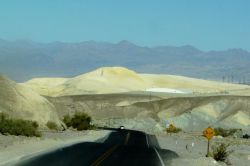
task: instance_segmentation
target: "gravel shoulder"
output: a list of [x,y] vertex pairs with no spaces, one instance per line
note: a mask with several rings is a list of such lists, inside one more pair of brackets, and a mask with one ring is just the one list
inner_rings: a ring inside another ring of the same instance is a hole
[[[166,134],[156,135],[159,144],[162,149],[168,149],[176,152],[179,156],[179,158],[173,159],[171,163],[172,166],[184,166],[182,165],[189,166],[225,166],[226,164],[222,162],[217,162],[211,157],[205,157],[207,148],[207,140],[203,137],[198,135],[183,133],[176,134],[172,134],[170,135]],[[228,138],[214,137],[211,141],[211,147],[213,146],[219,143],[224,143],[229,144],[228,150],[233,152],[229,156],[229,163],[234,166],[249,166],[250,160],[250,140],[243,139],[237,138]],[[210,147],[210,153],[211,149]]]
[[[76,143],[83,142],[100,142],[104,140],[109,135],[110,131],[98,130],[88,130],[90,131],[76,132],[78,131],[52,132],[43,132],[43,136],[40,138],[33,137],[13,136],[8,136],[0,135],[0,165],[13,165],[13,163],[18,163],[18,161],[29,157],[50,151],[54,150],[61,147],[69,146]],[[171,163],[172,166],[204,166],[226,166],[226,164],[222,162],[216,162],[213,158],[209,157],[205,157],[206,153],[207,142],[205,138],[201,136],[196,134],[184,133],[180,133],[176,134],[160,134],[156,135],[159,145],[163,149],[167,149],[176,152],[179,156],[179,158],[173,159]],[[248,166],[250,159],[250,140],[243,139],[237,138],[228,138],[214,137],[211,141],[211,146],[222,142],[230,145],[228,149],[233,152],[229,156],[229,161],[232,166]]]
[[109,135],[110,131],[98,130],[90,130],[88,131],[81,131],[83,132],[76,131],[54,132],[43,132],[43,136],[40,138],[35,137],[13,136],[8,136],[0,135],[0,165],[11,165],[14,163],[18,163],[18,161],[29,157],[50,151],[54,150],[61,147],[69,146],[76,143],[83,142],[97,142],[102,141]]

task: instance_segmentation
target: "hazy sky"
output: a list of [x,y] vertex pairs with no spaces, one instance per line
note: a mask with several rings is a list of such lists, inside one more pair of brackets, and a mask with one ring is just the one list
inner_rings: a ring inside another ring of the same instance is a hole
[[192,45],[204,50],[216,49],[218,50],[230,48],[242,48],[250,50],[250,0],[0,0],[0,38],[8,40],[27,39],[42,42],[60,41],[73,42],[85,41],[89,40],[102,41],[117,42],[121,40],[128,40],[137,44],[145,46],[166,45],[174,45],[178,46],[187,44]]

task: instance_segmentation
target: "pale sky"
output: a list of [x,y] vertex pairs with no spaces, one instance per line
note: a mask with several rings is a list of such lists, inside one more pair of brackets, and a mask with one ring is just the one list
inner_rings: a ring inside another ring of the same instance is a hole
[[250,0],[39,0],[0,0],[0,38],[7,40],[27,39],[39,42],[51,42],[55,41],[72,42],[76,42],[92,40],[97,41],[106,41],[115,43],[123,40],[127,40],[139,45],[145,46],[168,45],[173,45],[177,46],[186,45],[192,45],[203,50],[221,50],[231,48],[242,48],[250,51]]

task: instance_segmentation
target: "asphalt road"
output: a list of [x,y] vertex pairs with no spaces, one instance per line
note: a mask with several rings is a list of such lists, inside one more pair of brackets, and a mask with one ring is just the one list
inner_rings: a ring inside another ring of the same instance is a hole
[[168,165],[172,158],[178,157],[178,155],[174,152],[167,150],[160,149],[157,141],[155,136],[148,135],[142,132],[130,130],[117,130],[112,132],[109,136],[104,142],[100,143],[86,142],[77,144],[67,147],[59,149],[55,151],[38,156],[27,159],[17,165],[24,166],[88,166],[96,166],[100,165],[105,166],[146,166],[161,166]]

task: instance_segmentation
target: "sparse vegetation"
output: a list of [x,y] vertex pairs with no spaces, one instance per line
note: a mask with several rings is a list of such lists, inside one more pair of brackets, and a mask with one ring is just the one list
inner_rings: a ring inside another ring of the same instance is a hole
[[167,133],[177,133],[183,130],[180,129],[182,128],[175,127],[175,126],[171,124],[172,125],[168,125],[170,126],[166,129]]
[[71,121],[71,117],[69,115],[65,115],[63,119],[63,121],[67,127],[71,127],[72,125]]
[[244,134],[242,138],[247,139],[249,139],[250,137],[250,135],[246,134]]
[[46,124],[49,129],[54,130],[58,130],[59,129],[57,124],[55,122],[49,121],[48,120],[47,124]]
[[229,154],[232,153],[227,150],[227,149],[229,145],[227,145],[223,143],[222,143],[217,146],[213,146],[212,149],[213,150],[212,152],[212,156],[216,161],[229,162],[227,161]]
[[0,113],[0,122],[4,121],[7,117],[7,115],[3,113]]
[[17,136],[21,135],[30,137],[35,136],[40,137],[41,135],[41,133],[37,130],[38,128],[38,123],[34,121],[18,119],[10,119],[6,114],[0,113],[0,133],[5,134],[15,135]]
[[91,123],[91,118],[88,114],[84,113],[78,113],[80,112],[76,113],[75,114],[73,117],[71,117],[68,115],[64,116],[63,121],[66,125],[68,127],[72,127],[77,129],[78,130],[86,130],[91,128],[90,121]]
[[226,137],[231,136],[239,130],[241,129],[226,129],[219,127],[220,128],[216,128],[214,129],[215,133],[216,136],[221,135],[219,136]]

